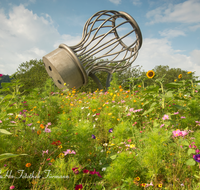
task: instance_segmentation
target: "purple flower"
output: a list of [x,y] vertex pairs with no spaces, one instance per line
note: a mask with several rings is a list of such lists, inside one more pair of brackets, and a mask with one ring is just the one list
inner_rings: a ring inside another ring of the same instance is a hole
[[95,135],[92,135],[92,138],[95,139],[96,138]]
[[110,130],[109,128],[109,132],[112,133],[113,131],[112,127]]
[[27,124],[27,126],[31,126],[33,124],[31,123],[29,124]]
[[4,168],[5,167],[8,165],[4,164]]
[[193,157],[196,162],[200,162],[200,154],[196,154],[198,155],[194,155]]

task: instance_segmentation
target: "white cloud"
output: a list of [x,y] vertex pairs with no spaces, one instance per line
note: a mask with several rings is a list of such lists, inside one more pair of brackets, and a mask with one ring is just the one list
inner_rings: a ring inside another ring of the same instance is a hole
[[140,50],[137,58],[133,65],[137,65],[144,66],[141,68],[147,71],[152,69],[156,66],[161,65],[167,65],[171,68],[181,68],[182,70],[191,71],[196,71],[194,76],[200,76],[200,50],[195,50],[190,54],[192,55],[188,56],[177,52],[180,52],[180,50],[174,50],[171,46],[171,42],[167,39],[166,38],[162,39],[154,39],[146,38],[143,40],[143,44]]
[[175,30],[171,29],[167,30],[167,29],[163,31],[159,31],[159,34],[164,37],[171,38],[179,36],[186,36],[186,35],[183,31],[179,30]]
[[117,5],[121,3],[121,0],[108,0],[111,2]]
[[132,0],[133,5],[140,5],[141,3],[141,1],[139,0]]
[[1,25],[0,34],[0,73],[10,75],[17,71],[17,69],[21,63],[28,61],[32,59],[42,59],[43,56],[49,53],[58,47],[60,43],[65,43],[71,45],[76,45],[82,37],[75,37],[68,35],[60,35],[56,28],[54,27],[52,18],[47,14],[43,14],[40,16],[25,8],[24,5],[20,5],[11,7],[7,17],[2,8],[0,11],[0,27]]
[[196,31],[199,27],[200,29],[200,24],[196,24],[198,25],[191,26],[188,28],[192,31]]
[[200,21],[200,1],[198,0],[189,0],[175,5],[171,4],[169,4],[167,8],[166,6],[159,7],[153,10],[148,12],[146,15],[147,19],[148,18],[152,20],[148,23],[146,24],[162,23],[167,22],[171,22],[190,23],[199,23]]

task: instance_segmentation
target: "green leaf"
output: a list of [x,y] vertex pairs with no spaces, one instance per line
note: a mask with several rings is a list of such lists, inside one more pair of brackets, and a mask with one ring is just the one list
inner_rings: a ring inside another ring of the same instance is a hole
[[193,166],[191,165],[195,165],[195,163],[194,159],[189,159],[186,161],[186,165]]
[[18,154],[20,155],[9,153],[3,153],[5,154],[0,154],[0,160],[4,160],[10,158],[19,156],[24,155],[28,155],[26,154]]
[[168,91],[164,96],[164,97],[169,98],[173,97],[173,91]]
[[144,92],[146,93],[153,92],[157,92],[159,90],[159,86],[157,86],[155,87],[146,89]]
[[197,178],[200,178],[200,176],[198,176],[195,174],[193,175]]
[[155,107],[156,104],[157,106],[157,103],[155,102],[153,102],[150,107],[153,108],[151,107]]
[[189,143],[185,140],[181,142],[183,144],[181,145],[189,146]]
[[145,115],[151,112],[156,108],[154,107],[151,108],[143,113],[142,115]]
[[156,120],[154,120],[153,125],[155,127],[159,126],[159,122],[158,124]]
[[7,134],[8,135],[10,135],[13,134],[8,131],[4,129],[0,129],[0,133]]
[[113,155],[110,157],[112,160],[117,159],[115,158],[119,155]]
[[193,154],[195,154],[195,150],[193,149],[188,149],[188,155]]

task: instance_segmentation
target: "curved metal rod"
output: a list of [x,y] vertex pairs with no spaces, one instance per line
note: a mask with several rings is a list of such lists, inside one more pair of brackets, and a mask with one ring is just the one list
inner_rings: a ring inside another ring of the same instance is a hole
[[[103,89],[103,85],[101,83],[99,79],[95,74],[96,73],[90,73],[89,75],[98,86],[98,87],[100,90]],[[110,82],[112,77],[112,74],[110,72],[106,71],[104,71],[108,73],[108,74],[106,82],[106,90],[103,92],[107,91],[110,86]]]

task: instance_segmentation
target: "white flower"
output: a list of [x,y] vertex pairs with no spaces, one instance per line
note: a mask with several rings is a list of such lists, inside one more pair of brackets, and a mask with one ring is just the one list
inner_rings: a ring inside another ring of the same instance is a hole
[[106,169],[106,167],[102,168],[102,171],[105,171]]
[[91,116],[93,116],[93,117],[97,115],[95,114]]
[[35,127],[33,127],[32,130],[35,130]]
[[78,120],[81,121],[81,120],[82,119]]
[[95,124],[94,123],[93,128],[95,128]]
[[89,112],[87,116],[91,115],[90,114]]
[[101,161],[100,160],[99,165],[102,165]]
[[102,149],[101,152],[104,152]]
[[96,122],[98,119],[99,118],[95,118]]
[[104,142],[103,146],[107,146],[109,144],[105,143]]
[[84,107],[83,107],[80,109],[84,109]]
[[9,115],[13,115],[13,113],[8,113],[10,114],[6,114]]

